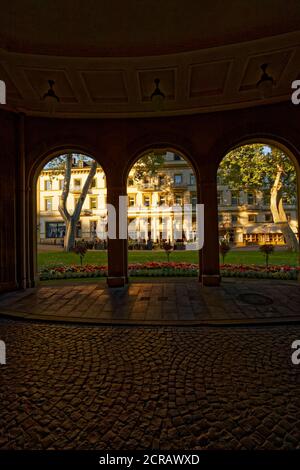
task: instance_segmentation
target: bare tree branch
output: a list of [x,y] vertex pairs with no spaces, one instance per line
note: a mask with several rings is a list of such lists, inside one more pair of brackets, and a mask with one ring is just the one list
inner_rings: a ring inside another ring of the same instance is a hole
[[89,174],[86,180],[79,199],[77,203],[73,213],[72,218],[76,221],[79,219],[82,208],[83,205],[93,178],[95,175],[97,167],[97,162],[93,160]]
[[64,180],[62,193],[60,197],[59,204],[59,211],[66,223],[70,221],[71,217],[67,209],[67,199],[69,194],[70,188],[71,175],[72,165],[72,154],[68,154],[66,159],[65,168]]

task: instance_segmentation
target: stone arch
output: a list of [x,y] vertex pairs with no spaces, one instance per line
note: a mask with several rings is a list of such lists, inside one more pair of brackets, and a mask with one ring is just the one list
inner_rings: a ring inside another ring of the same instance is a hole
[[[297,179],[297,214],[298,228],[300,225],[300,203],[299,199],[300,189],[300,150],[295,143],[278,132],[273,132],[269,129],[266,131],[256,131],[245,132],[243,127],[242,128],[234,131],[224,139],[217,141],[214,150],[217,156],[215,173],[217,174],[220,164],[227,154],[233,150],[249,144],[259,143],[276,147],[289,157],[295,168]],[[299,253],[299,264],[300,262],[300,251]]]
[[26,255],[27,261],[27,271],[28,286],[31,287],[35,285],[38,279],[37,258],[37,235],[36,231],[37,223],[37,194],[36,190],[38,178],[44,166],[55,157],[68,153],[79,153],[96,160],[103,170],[105,175],[107,174],[104,167],[107,166],[98,160],[96,151],[85,146],[80,145],[60,144],[62,145],[53,146],[44,151],[36,152],[36,158],[33,159],[34,153],[31,154],[32,165],[29,167],[26,180],[26,206],[25,215],[27,224],[26,236],[27,234],[27,242],[26,244],[28,252]]
[[[127,190],[127,181],[131,170],[135,163],[150,151],[157,150],[174,152],[184,159],[190,167],[195,177],[195,184],[196,188],[197,202],[201,202],[200,182],[199,167],[195,159],[192,155],[190,149],[187,150],[188,146],[184,146],[179,144],[175,144],[165,138],[156,139],[154,142],[151,142],[151,137],[143,138],[143,142],[131,147],[131,153],[124,170],[123,179]],[[201,262],[200,250],[198,259],[199,263],[199,272],[201,273],[202,269]],[[126,265],[128,265],[128,249],[127,251]]]

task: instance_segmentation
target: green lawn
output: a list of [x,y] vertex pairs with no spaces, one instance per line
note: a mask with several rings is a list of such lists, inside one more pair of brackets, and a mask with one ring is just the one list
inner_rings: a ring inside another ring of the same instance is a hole
[[[67,253],[55,251],[41,252],[38,255],[38,262],[39,266],[59,264],[79,264],[79,256],[73,253]],[[225,263],[238,264],[264,264],[265,260],[264,256],[258,251],[230,251],[225,258]],[[167,261],[166,254],[162,251],[155,251],[151,252],[143,251],[129,251],[129,263],[152,261]],[[284,264],[293,266],[298,265],[298,254],[284,251],[275,251],[270,257],[269,264]],[[170,261],[177,262],[185,262],[198,263],[198,253],[194,251],[176,251],[170,254]],[[98,264],[100,265],[107,264],[107,253],[100,251],[88,251],[84,259],[84,264]]]

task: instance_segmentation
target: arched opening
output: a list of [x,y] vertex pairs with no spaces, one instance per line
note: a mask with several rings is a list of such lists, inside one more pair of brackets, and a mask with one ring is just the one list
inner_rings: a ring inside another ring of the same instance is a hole
[[251,277],[272,277],[286,279],[297,279],[297,266],[299,262],[299,221],[298,190],[299,172],[296,160],[291,156],[289,151],[273,142],[262,139],[243,143],[229,151],[220,162],[217,175],[218,203],[218,220],[221,272],[222,276]]
[[106,273],[107,257],[107,198],[106,177],[103,168],[91,157],[82,153],[69,152],[56,155],[48,158],[36,175],[36,223],[37,267],[41,280],[54,279],[65,279],[79,277],[97,277]]
[[159,149],[148,149],[138,156],[130,167],[127,178],[128,216],[128,268],[129,276],[162,276],[198,275],[199,251],[198,247],[199,237],[197,230],[197,205],[199,201],[197,191],[197,176],[192,165],[186,157],[176,150],[167,148]]

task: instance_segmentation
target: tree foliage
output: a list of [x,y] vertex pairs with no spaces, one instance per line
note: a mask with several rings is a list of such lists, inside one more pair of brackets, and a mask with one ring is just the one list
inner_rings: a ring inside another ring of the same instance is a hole
[[270,194],[270,209],[272,213],[274,223],[278,226],[282,233],[289,249],[297,251],[299,248],[299,244],[295,234],[290,225],[284,209],[284,202],[295,204],[297,191],[296,180],[296,173],[295,168],[291,160],[279,149],[272,146],[268,146],[261,144],[253,144],[240,147],[230,152],[223,160],[220,165],[218,172],[220,183],[228,186],[232,190],[248,191],[250,190]]
[[284,196],[287,202],[295,203],[296,195],[296,173],[295,168],[290,158],[279,149],[272,146],[268,146],[261,144],[250,144],[238,148],[228,153],[219,166],[218,175],[222,184],[227,185],[233,190],[252,190],[270,192],[273,185],[279,168],[283,169],[281,180]]
[[[59,175],[63,175],[64,179],[62,192],[59,199],[59,205],[58,210],[64,221],[66,226],[66,234],[64,238],[64,247],[65,251],[69,251],[73,249],[75,245],[76,231],[77,222],[79,221],[82,208],[97,168],[97,162],[87,156],[79,154],[68,154],[56,157],[46,164],[47,165],[43,168],[48,171],[50,179],[58,178]],[[82,167],[86,167],[89,168],[89,173],[84,184],[77,202],[72,213],[69,212],[67,205],[68,198],[71,190],[71,179],[72,169],[74,166],[81,167],[80,162],[82,163]]]
[[164,153],[157,151],[153,151],[146,154],[137,161],[133,166],[131,172],[132,176],[137,183],[144,179],[151,178],[155,177],[164,164]]

